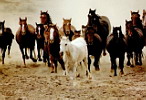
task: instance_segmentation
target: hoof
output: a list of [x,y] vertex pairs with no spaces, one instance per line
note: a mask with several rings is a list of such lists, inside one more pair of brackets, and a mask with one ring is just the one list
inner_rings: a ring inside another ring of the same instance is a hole
[[122,71],[121,70],[119,74],[121,75],[124,75],[124,72]]
[[29,56],[25,55],[25,58],[28,59],[29,59]]
[[100,71],[100,68],[99,67],[95,67],[95,71]]
[[133,64],[129,66],[133,68],[135,66]]
[[127,66],[131,66],[131,63],[129,62],[127,62]]
[[37,59],[31,58],[33,62],[37,62]]
[[39,57],[38,61],[42,61],[41,57],[40,59]]

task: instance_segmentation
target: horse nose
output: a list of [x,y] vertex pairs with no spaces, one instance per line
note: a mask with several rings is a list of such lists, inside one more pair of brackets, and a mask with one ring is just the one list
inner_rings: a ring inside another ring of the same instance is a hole
[[60,55],[63,56],[63,52],[60,52]]

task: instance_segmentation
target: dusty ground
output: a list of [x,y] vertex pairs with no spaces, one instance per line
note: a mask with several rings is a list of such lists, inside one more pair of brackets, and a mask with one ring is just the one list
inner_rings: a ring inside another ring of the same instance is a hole
[[[145,58],[143,59],[144,65],[142,66],[137,66],[133,68],[132,68],[125,66],[124,70],[125,74],[122,76],[113,77],[111,73],[110,72],[110,67],[109,56],[103,57],[101,58],[100,67],[101,71],[95,72],[93,66],[92,69],[92,73],[93,79],[89,80],[83,73],[84,69],[80,68],[83,70],[80,77],[76,79],[71,79],[70,77],[64,76],[62,74],[62,70],[60,66],[58,68],[58,73],[56,74],[52,74],[49,72],[49,68],[42,63],[43,62],[34,63],[30,60],[27,61],[27,66],[24,66],[22,62],[21,55],[19,51],[18,46],[14,44],[13,48],[12,46],[11,58],[6,57],[5,62],[6,60],[5,65],[0,64],[0,100],[146,100],[146,62],[145,64],[146,59]],[[144,48],[144,53],[146,53],[145,50]]]

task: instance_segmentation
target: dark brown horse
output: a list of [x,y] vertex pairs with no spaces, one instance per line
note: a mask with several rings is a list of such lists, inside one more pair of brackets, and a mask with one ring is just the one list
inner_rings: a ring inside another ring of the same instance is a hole
[[144,31],[145,43],[145,47],[146,45],[146,11],[144,10],[143,9],[142,21]]
[[109,35],[111,29],[111,25],[109,19],[105,16],[100,16],[95,13],[97,11],[95,10],[91,10],[90,8],[88,16],[88,21],[87,26],[92,26],[95,30],[98,35],[102,38],[103,53],[103,55],[106,55],[105,49],[107,36]]
[[[34,58],[32,53],[34,52],[35,42],[35,29],[32,25],[28,24],[27,23],[27,18],[23,19],[20,18],[19,20],[19,24],[20,26],[16,34],[16,40],[18,44],[21,51],[24,64],[25,64],[25,59],[28,58],[27,52],[27,48],[31,49],[30,50],[30,57],[34,63],[35,62],[38,61]],[[24,51],[25,48],[25,53]]]
[[111,71],[114,70],[114,76],[117,76],[117,68],[116,59],[119,58],[119,64],[120,70],[120,74],[124,74],[123,67],[124,69],[124,64],[125,54],[127,47],[126,39],[125,38],[122,32],[121,27],[121,26],[119,27],[114,27],[113,29],[113,33],[108,37],[107,41],[107,45],[106,47],[108,52],[110,56],[111,64]]
[[0,22],[0,46],[2,53],[2,64],[4,64],[5,53],[8,45],[8,54],[9,56],[10,52],[12,41],[14,37],[14,36],[10,28],[5,28],[4,23],[6,22],[4,21],[2,22]]
[[[37,46],[38,56],[38,60],[41,61],[42,61],[41,52],[41,50],[45,49],[44,48],[44,25],[42,24],[37,24],[36,22],[36,36]],[[43,52],[43,53],[44,53],[45,52]]]
[[97,34],[96,33],[96,29],[95,31],[93,27],[87,27],[87,29],[85,35],[85,39],[87,43],[88,53],[88,68],[90,72],[90,67],[91,61],[90,56],[94,56],[94,60],[95,58],[94,63],[95,70],[99,70],[99,62],[102,51],[102,41],[101,37]]
[[136,58],[135,59],[135,65],[142,65],[142,49],[143,49],[145,44],[143,31],[142,20],[141,22],[139,12],[131,12],[131,21],[126,21],[126,30],[127,42],[128,46],[127,51],[127,56],[128,60],[127,64],[128,66],[132,66],[133,68],[134,64],[132,62],[132,65],[130,59]]
[[57,74],[57,61],[58,63],[58,60],[61,65],[64,71],[65,69],[65,68],[63,60],[59,53],[60,51],[60,41],[59,32],[56,26],[57,25],[50,24],[49,25],[45,25],[44,38],[45,38],[44,49],[45,55],[47,59],[48,63],[48,66],[51,66],[52,70],[51,72],[53,73],[56,72]]

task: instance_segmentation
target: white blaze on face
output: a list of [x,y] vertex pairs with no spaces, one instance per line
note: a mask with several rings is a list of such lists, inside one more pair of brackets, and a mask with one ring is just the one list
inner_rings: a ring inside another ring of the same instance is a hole
[[2,33],[2,26],[0,26],[0,36]]
[[53,33],[54,35],[54,29],[52,27],[50,30],[50,40],[53,40],[54,38]]
[[25,33],[25,28],[23,23],[22,26],[22,32]]
[[39,26],[38,29],[38,35],[40,35],[41,28]]

